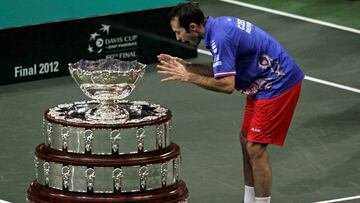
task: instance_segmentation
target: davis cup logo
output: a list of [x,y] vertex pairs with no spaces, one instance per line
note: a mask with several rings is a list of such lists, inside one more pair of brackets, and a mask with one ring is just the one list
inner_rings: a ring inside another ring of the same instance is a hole
[[110,33],[110,25],[101,24],[100,28],[96,31],[90,34],[89,35],[89,42],[87,50],[91,54],[99,55],[97,54],[105,55],[106,58],[132,59],[136,59],[137,53],[138,35],[133,33],[116,30]]
[[103,52],[104,46],[104,40],[109,34],[110,29],[110,25],[101,24],[101,28],[97,31],[91,34],[90,35],[89,43],[88,48],[89,53],[97,53],[99,54]]

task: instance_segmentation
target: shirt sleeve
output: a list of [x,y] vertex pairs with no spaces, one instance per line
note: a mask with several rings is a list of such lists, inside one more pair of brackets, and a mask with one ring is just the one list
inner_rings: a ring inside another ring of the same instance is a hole
[[217,78],[236,75],[236,69],[235,65],[236,59],[236,49],[233,42],[225,35],[221,36],[218,36],[214,38],[215,39],[211,41],[211,52],[213,56],[213,65],[214,77]]

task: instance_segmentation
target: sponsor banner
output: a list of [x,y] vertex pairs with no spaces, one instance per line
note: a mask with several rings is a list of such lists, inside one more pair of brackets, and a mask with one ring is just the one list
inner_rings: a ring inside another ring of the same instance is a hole
[[68,75],[68,63],[73,63],[79,61],[80,59],[93,60],[110,57],[128,61],[137,60],[142,63],[153,63],[157,62],[156,56],[161,53],[166,53],[184,58],[191,58],[197,56],[196,48],[176,41],[168,21],[167,15],[171,7],[162,8],[88,18],[70,20],[44,24],[6,29],[0,30],[1,53],[0,68],[0,85]]

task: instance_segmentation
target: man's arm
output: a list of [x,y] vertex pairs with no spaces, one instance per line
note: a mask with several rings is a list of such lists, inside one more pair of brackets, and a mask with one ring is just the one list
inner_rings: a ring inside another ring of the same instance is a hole
[[213,73],[212,63],[204,64],[198,64],[190,62],[178,57],[174,57],[170,55],[166,54],[161,54],[157,56],[159,61],[164,61],[169,63],[174,60],[180,63],[185,66],[187,71],[201,75],[209,77],[213,77],[214,76]]
[[234,89],[235,77],[233,76],[229,76],[216,79],[212,77],[209,77],[192,73],[190,76],[189,82],[190,82],[199,86],[205,89],[213,91],[231,94],[232,93]]
[[156,67],[159,69],[158,73],[163,74],[168,76],[167,78],[160,80],[163,82],[174,80],[193,83],[205,89],[219,92],[228,93],[232,93],[234,89],[235,80],[235,76],[229,76],[217,79],[213,78],[213,74],[211,65],[205,64],[200,65],[198,64],[185,64],[181,63],[177,60],[168,60],[166,61],[160,60],[161,64]]
[[204,76],[210,77],[214,77],[212,66],[212,63],[206,64],[201,64],[187,63],[185,66],[186,70],[193,73]]

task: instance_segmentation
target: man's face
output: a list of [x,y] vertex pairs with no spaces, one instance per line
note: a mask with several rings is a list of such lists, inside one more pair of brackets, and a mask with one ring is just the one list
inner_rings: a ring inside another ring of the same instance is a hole
[[170,22],[172,29],[175,33],[177,41],[187,42],[192,45],[196,46],[200,43],[201,39],[200,35],[196,31],[192,31],[190,28],[190,32],[186,32],[185,28],[181,26],[179,22],[178,17],[174,17]]

